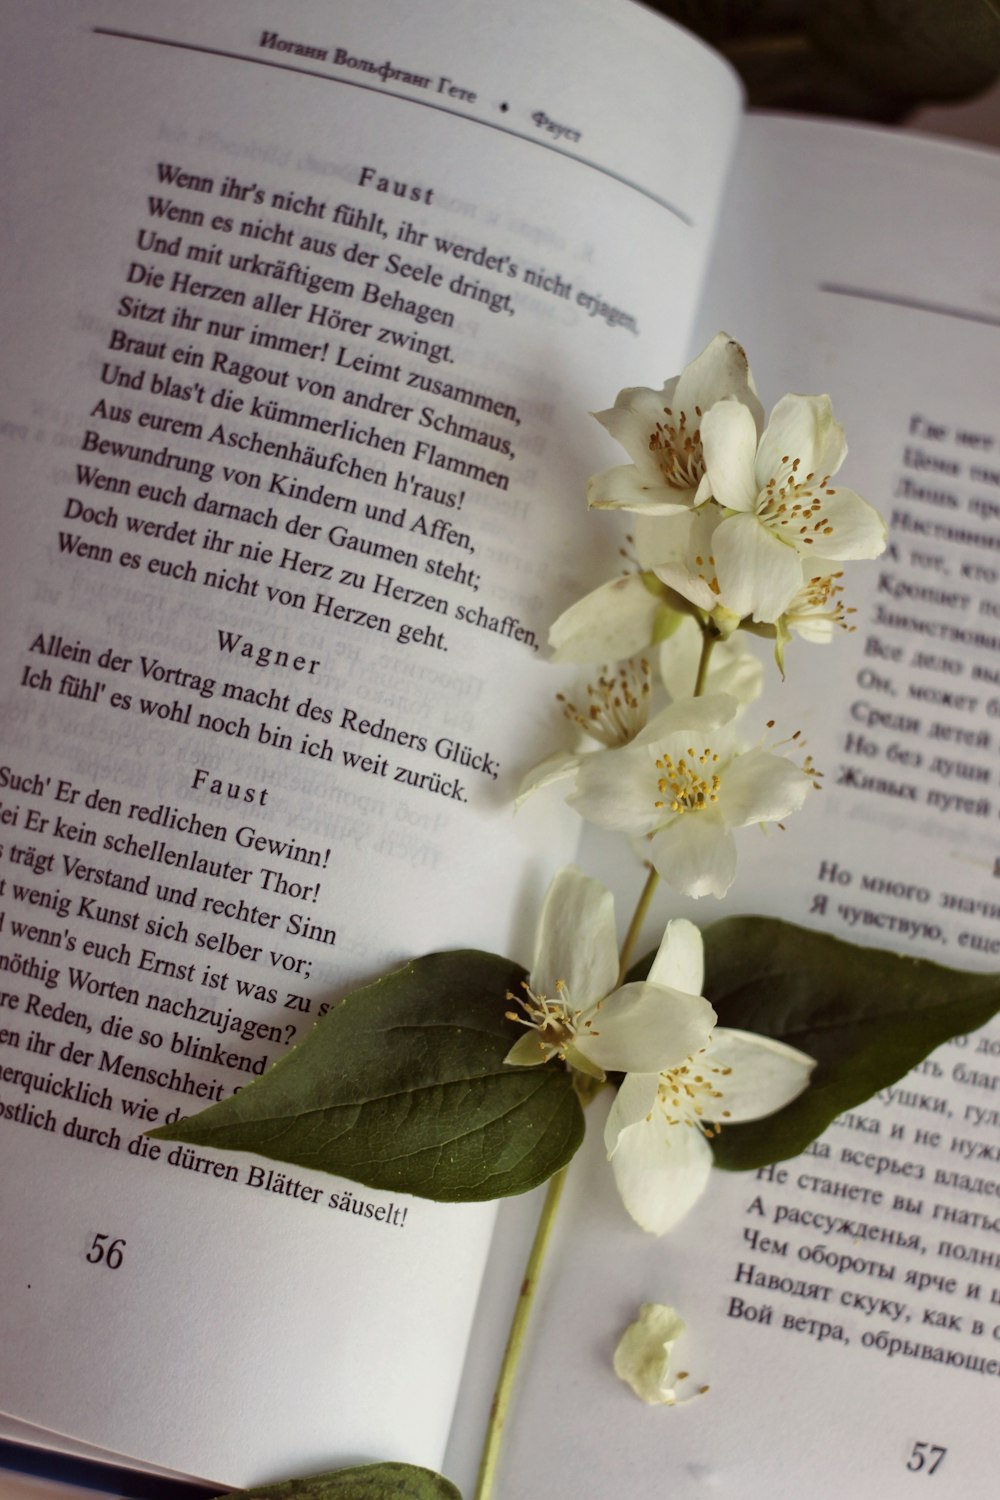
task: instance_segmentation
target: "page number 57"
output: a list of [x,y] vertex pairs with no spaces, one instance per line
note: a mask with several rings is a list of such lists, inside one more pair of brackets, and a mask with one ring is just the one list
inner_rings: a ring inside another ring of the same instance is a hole
[[941,1464],[947,1452],[946,1448],[924,1442],[915,1442],[906,1466],[912,1472],[925,1472],[929,1475],[933,1475]]

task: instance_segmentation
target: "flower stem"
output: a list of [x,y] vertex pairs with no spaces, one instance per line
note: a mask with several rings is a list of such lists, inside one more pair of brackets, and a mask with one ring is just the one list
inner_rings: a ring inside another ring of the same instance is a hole
[[717,634],[709,627],[703,625],[703,639],[693,696],[697,697],[703,694],[712,650],[718,638]]
[[563,1167],[550,1179],[518,1297],[493,1399],[473,1500],[488,1500],[492,1493],[500,1444],[509,1407],[512,1388],[543,1261],[567,1174],[567,1168]]
[[[473,1500],[491,1500],[500,1448],[509,1409],[512,1391],[543,1262],[567,1175],[567,1167],[563,1167],[550,1179],[516,1304],[491,1406]],[[650,868],[622,946],[617,984],[621,986],[625,981],[631,957],[659,880],[657,869]],[[694,693],[696,697],[703,693],[710,657],[718,635],[712,626],[705,625]],[[587,1080],[580,1089],[582,1105],[588,1103],[593,1080]]]
[[624,983],[633,949],[637,940],[651,900],[659,880],[659,874],[655,868],[650,868],[647,879],[639,898],[621,949],[619,973],[617,983],[619,987]]

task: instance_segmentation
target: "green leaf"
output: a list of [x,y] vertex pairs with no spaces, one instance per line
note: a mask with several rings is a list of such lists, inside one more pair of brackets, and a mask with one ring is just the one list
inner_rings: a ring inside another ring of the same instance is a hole
[[839,1115],[900,1079],[946,1039],[980,1028],[1000,1007],[1000,975],[956,971],[931,962],[849,943],[769,918],[739,917],[716,923],[704,932],[706,959],[705,994],[717,1011],[720,1025],[761,1033],[787,1043],[818,1059],[809,1090],[779,1113],[759,1121],[726,1127],[712,1143],[717,1166],[744,1171],[798,1154]]
[[568,1071],[553,1066],[511,1067],[503,1059],[524,1030],[506,1018],[506,993],[519,985],[526,972],[506,959],[476,950],[428,955],[351,994],[317,1023],[309,1035],[253,1084],[199,1114],[150,1132],[154,1138],[178,1140],[203,1146],[250,1151],[296,1166],[333,1173],[370,1186],[445,1201],[487,1200],[523,1192],[546,1180],[573,1156],[583,1136],[583,1117]]
[[387,1462],[349,1468],[240,1491],[217,1497],[217,1500],[461,1500],[460,1493],[454,1485],[435,1472],[408,1464]]

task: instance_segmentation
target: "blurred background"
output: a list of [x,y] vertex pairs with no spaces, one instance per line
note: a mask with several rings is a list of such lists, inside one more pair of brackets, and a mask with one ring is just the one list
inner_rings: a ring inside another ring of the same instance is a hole
[[[887,124],[913,124],[937,133],[980,139],[984,123],[997,127],[996,83],[1000,74],[1000,0],[800,0],[644,0],[651,7],[693,31],[728,58],[744,79],[750,107],[834,116]],[[974,100],[980,103],[943,111],[939,107]]]

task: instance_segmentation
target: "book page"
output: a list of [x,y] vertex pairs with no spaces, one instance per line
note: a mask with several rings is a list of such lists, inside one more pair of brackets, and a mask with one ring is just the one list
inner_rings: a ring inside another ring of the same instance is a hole
[[[1000,161],[995,155],[846,127],[759,118],[746,123],[692,350],[722,327],[745,343],[761,393],[771,403],[786,391],[830,392],[851,452],[836,482],[857,488],[890,522],[890,548],[878,563],[846,565],[844,582],[853,630],[825,649],[792,640],[784,686],[771,666],[764,701],[776,737],[801,729],[825,777],[822,791],[781,830],[743,832],[736,881],[724,904],[661,898],[647,944],[657,942],[665,915],[686,915],[703,925],[732,912],[769,914],[865,943],[968,969],[997,970],[1000,950],[997,717],[1000,712],[1000,344],[1000,284],[994,251],[1000,237]],[[501,1494],[563,1492],[599,1500],[618,1482],[694,1496],[908,1497],[927,1481],[936,1496],[986,1499],[995,1493],[993,1424],[1000,1359],[999,1025],[979,1035],[949,1042],[904,1080],[837,1122],[804,1157],[756,1174],[717,1174],[700,1206],[665,1240],[646,1237],[623,1213],[600,1144],[600,1117],[588,1122],[587,1154],[572,1169],[510,1436]],[[676,1352],[689,1389],[711,1389],[684,1409],[645,1410],[611,1372],[612,1351],[643,1300],[676,1305],[689,1330]],[[551,1391],[561,1392],[557,1442],[552,1435]],[[603,850],[593,843],[587,868],[597,874]]]
[[558,812],[513,821],[512,787],[541,749],[555,685],[543,662],[547,624],[599,556],[578,518],[581,476],[596,464],[598,431],[585,412],[632,375],[660,380],[685,346],[739,106],[733,79],[708,52],[634,6],[541,3],[475,14],[459,3],[262,6],[46,1],[5,7],[4,376],[0,405],[4,487],[0,932],[0,1128],[4,1149],[0,1406],[13,1420],[151,1465],[235,1485],[383,1457],[439,1464],[494,1210],[430,1205],[257,1161],[147,1141],[145,1131],[238,1091],[296,1042],[345,989],[425,950],[472,945],[525,957],[538,897],[575,842],[575,823]]

